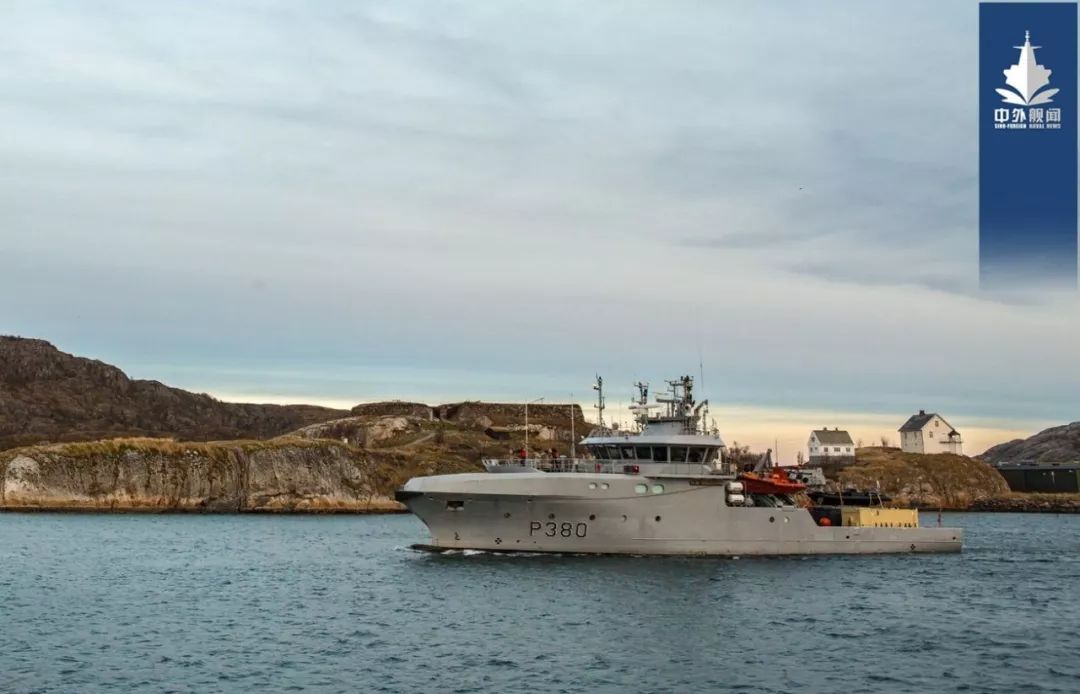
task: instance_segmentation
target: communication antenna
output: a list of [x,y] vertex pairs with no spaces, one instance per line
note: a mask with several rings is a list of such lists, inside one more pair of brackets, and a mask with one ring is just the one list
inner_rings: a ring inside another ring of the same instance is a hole
[[700,391],[702,396],[706,395],[703,367],[703,359],[702,350],[700,344],[698,345],[699,361],[699,377]]
[[701,395],[704,405],[701,422],[706,422],[709,414],[709,408],[708,399],[706,395],[703,364],[703,357],[700,342],[698,346],[699,360],[699,382]]
[[570,394],[570,428],[571,432],[570,447],[570,459],[572,460],[576,458],[576,447],[575,424],[575,411],[574,396],[572,392]]

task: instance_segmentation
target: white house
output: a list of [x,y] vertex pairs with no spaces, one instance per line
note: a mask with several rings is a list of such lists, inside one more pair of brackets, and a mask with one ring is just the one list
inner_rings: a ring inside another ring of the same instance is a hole
[[837,428],[831,429],[812,430],[808,443],[810,464],[837,463],[843,464],[854,462],[854,443],[848,432]]
[[929,413],[921,410],[916,414],[911,416],[900,429],[901,449],[905,452],[930,454],[935,453],[947,453],[962,454],[962,442],[960,433],[950,425],[938,413]]

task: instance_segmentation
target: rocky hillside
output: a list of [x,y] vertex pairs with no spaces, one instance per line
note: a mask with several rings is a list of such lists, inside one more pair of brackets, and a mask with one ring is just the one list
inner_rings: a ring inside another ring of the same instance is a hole
[[[524,425],[526,414],[524,403],[500,403],[469,401],[431,406],[423,403],[395,400],[360,404],[351,409],[352,418],[393,417],[444,422],[449,425],[481,430],[491,428],[521,429]],[[585,421],[580,405],[564,403],[535,403],[528,406],[528,418],[530,429],[543,427],[563,432],[568,437],[572,428],[578,436],[586,434],[595,425]]]
[[978,457],[982,460],[992,463],[1005,462],[1070,462],[1080,460],[1080,421],[1069,424],[1050,428],[1040,432],[1026,439],[1017,439],[992,447]]
[[360,417],[373,416],[399,416],[414,417],[424,419],[433,419],[435,410],[432,406],[422,403],[397,400],[366,403],[357,405],[351,409],[350,414]]
[[921,454],[905,453],[896,448],[867,447],[856,449],[856,463],[833,471],[827,471],[829,478],[837,480],[840,487],[851,486],[866,490],[878,486],[899,505],[927,508],[966,509],[979,502],[1007,497],[1010,493],[1004,478],[986,463],[969,457],[950,454]]
[[0,510],[47,510],[241,512],[358,512],[403,510],[392,498],[394,489],[412,476],[476,469],[476,463],[454,455],[427,456],[388,450],[365,450],[333,441],[285,437],[268,441],[242,441],[215,443],[186,443],[157,439],[122,439],[26,447],[0,452]]
[[0,336],[0,449],[46,441],[76,441],[118,436],[174,437],[187,440],[262,438],[277,436],[306,425],[343,416],[345,411],[306,405],[271,405],[224,403],[208,395],[192,393],[153,381],[130,379],[117,368],[101,362],[66,354],[43,340]]
[[[514,426],[523,425],[525,417],[525,405],[520,403],[489,403],[474,401],[463,402],[441,405],[435,408],[435,416],[442,421],[451,422],[461,425],[481,428]],[[576,434],[583,435],[594,425],[586,422],[580,406],[555,403],[535,403],[528,406],[529,424],[565,429],[568,433],[571,427],[571,413]]]
[[[359,432],[378,418],[393,417],[414,421],[434,421],[478,431],[494,427],[521,428],[526,411],[523,404],[464,402],[433,406],[422,403],[398,401],[363,403],[347,411],[307,405],[274,405],[225,403],[205,394],[195,394],[154,381],[129,379],[120,369],[102,362],[70,355],[41,340],[0,336],[0,450],[43,442],[85,441],[115,437],[164,437],[195,441],[270,438],[317,424],[336,422],[332,425],[304,431],[304,437],[324,436],[364,444]],[[550,437],[568,440],[572,421],[579,437],[590,429],[578,405],[536,403],[529,406],[529,422],[534,436],[541,432]]]
[[[203,443],[150,438],[129,438],[28,446],[0,451],[0,510],[85,510],[235,512],[358,512],[403,510],[391,497],[394,489],[412,476],[481,470],[483,457],[503,457],[524,443],[524,430],[509,430],[494,438],[484,422],[468,418],[455,422],[421,416],[360,415],[309,425],[287,435],[268,440],[246,440]],[[553,448],[568,454],[570,441],[531,439],[534,448]]]

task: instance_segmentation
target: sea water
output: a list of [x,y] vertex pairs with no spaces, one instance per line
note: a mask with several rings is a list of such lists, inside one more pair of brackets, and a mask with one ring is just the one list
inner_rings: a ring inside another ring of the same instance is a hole
[[[362,692],[654,692],[719,690],[791,692],[1080,691],[1080,516],[944,514],[944,523],[967,529],[963,554],[762,559],[524,556],[465,553],[443,556],[411,551],[408,545],[426,540],[426,529],[412,516],[255,516],[4,514],[0,516],[0,692],[215,692],[258,691]],[[923,514],[923,524],[936,524],[936,516]]]

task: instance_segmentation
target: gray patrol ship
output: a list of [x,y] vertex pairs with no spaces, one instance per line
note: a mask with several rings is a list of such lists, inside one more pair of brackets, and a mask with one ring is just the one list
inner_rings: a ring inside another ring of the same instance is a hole
[[792,488],[777,480],[740,472],[724,458],[725,445],[717,430],[706,427],[707,400],[695,404],[691,377],[668,382],[670,392],[648,404],[648,385],[639,384],[639,398],[631,407],[637,420],[635,432],[604,427],[602,379],[597,380],[601,425],[581,442],[588,454],[572,458],[484,460],[486,472],[411,478],[395,496],[426,524],[432,540],[415,548],[439,551],[464,550],[651,555],[717,555],[721,556],[957,552],[962,548],[962,529],[919,526],[917,511],[867,507],[807,507],[799,504]]

